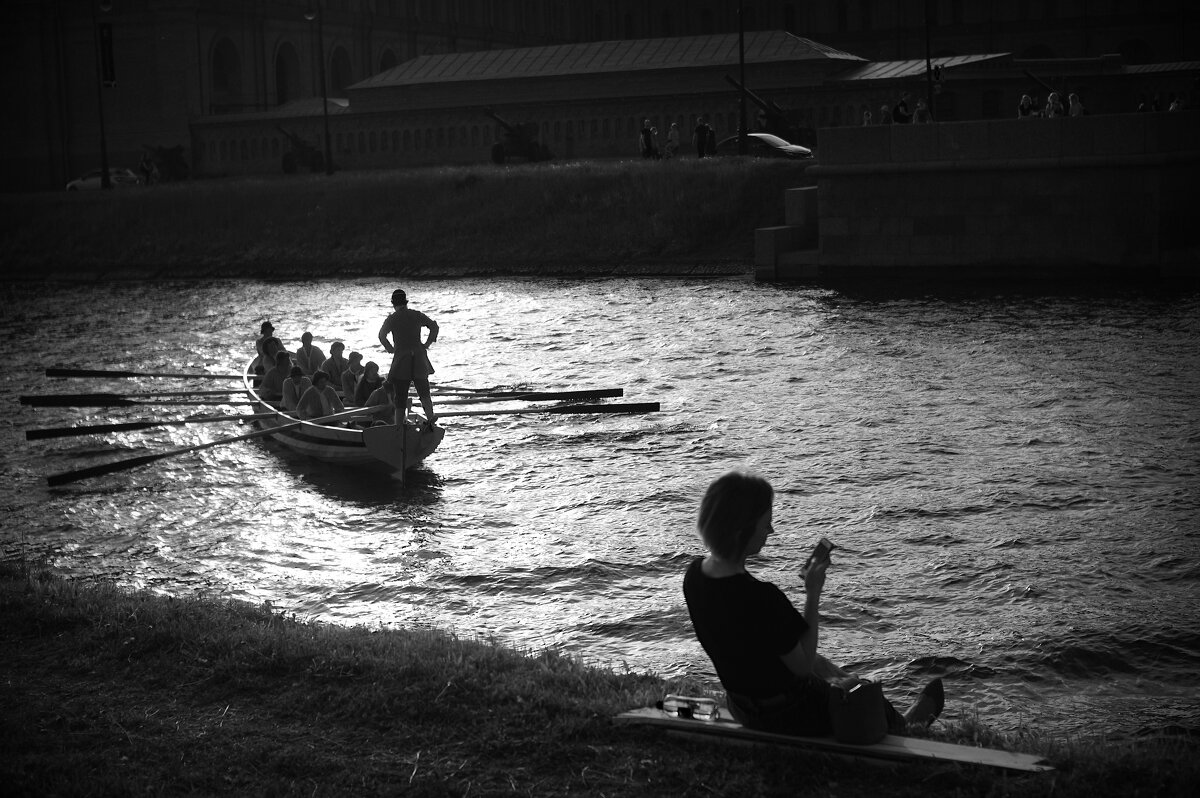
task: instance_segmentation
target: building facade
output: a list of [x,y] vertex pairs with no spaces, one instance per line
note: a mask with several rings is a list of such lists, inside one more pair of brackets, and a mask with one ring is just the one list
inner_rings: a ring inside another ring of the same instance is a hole
[[[98,164],[102,138],[113,165],[134,166],[146,146],[178,146],[207,165],[210,145],[193,142],[193,132],[213,124],[261,126],[263,113],[303,127],[316,97],[350,98],[356,85],[420,57],[481,51],[631,40],[701,38],[738,31],[739,23],[748,31],[783,31],[872,62],[903,62],[997,53],[1044,63],[1074,58],[1083,63],[1118,53],[1125,67],[1200,60],[1196,9],[1186,0],[935,0],[772,2],[765,0],[699,0],[686,4],[661,0],[13,0],[3,34],[7,74],[21,77],[5,83],[7,105],[21,112],[5,116],[1,155],[11,188],[55,188]],[[614,153],[628,141],[614,127],[642,111],[600,104],[593,110],[544,119],[544,136],[563,153],[594,151],[607,123]],[[421,142],[475,141],[476,119],[429,117],[406,126],[415,149],[419,129]],[[798,104],[812,109],[812,124],[846,124],[877,99],[847,95],[838,101]],[[664,122],[705,111],[728,115],[726,85],[717,84],[710,102],[659,111]],[[342,129],[341,161],[351,152],[371,151],[370,130]],[[282,149],[286,137],[274,142],[258,134],[246,137],[245,156]],[[403,153],[404,132],[397,124],[376,125],[376,153],[386,128],[390,155],[395,132]],[[114,81],[101,88],[103,42],[109,40]],[[352,103],[333,114],[338,118],[354,112]]]

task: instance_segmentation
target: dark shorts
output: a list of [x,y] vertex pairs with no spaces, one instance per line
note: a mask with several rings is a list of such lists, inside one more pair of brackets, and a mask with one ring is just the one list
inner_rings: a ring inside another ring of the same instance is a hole
[[[813,675],[796,679],[787,692],[767,697],[751,697],[727,691],[727,703],[734,717],[746,727],[763,731],[800,736],[829,736],[833,734],[833,724],[830,712],[830,695],[834,688],[824,680]],[[905,724],[902,716],[888,703],[886,707],[889,732],[902,733]]]
[[795,679],[788,692],[766,697],[753,697],[731,692],[727,693],[728,705],[735,718],[748,728],[778,733],[805,736],[831,736],[833,729],[829,709],[831,686],[822,679],[812,676]]

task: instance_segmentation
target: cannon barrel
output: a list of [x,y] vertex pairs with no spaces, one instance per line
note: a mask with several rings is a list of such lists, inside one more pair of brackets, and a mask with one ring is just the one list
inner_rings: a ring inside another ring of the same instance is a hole
[[275,127],[295,146],[302,146],[303,140],[297,135],[278,125]]
[[519,135],[518,129],[513,125],[500,116],[490,107],[485,107],[483,110],[484,114],[491,118],[503,127],[507,133],[514,135]]
[[747,97],[756,105],[764,111],[770,114],[775,114],[781,117],[785,116],[785,111],[772,101],[765,100],[750,89],[745,87],[738,81],[727,74],[723,77],[739,91],[744,91]]

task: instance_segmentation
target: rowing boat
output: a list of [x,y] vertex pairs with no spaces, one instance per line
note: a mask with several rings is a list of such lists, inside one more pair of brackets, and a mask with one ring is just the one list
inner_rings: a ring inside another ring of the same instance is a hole
[[[260,396],[256,386],[257,378],[248,363],[242,377],[246,393],[264,415],[255,422],[264,430],[279,428],[278,434],[268,436],[289,450],[337,466],[359,468],[384,468],[402,472],[421,463],[439,447],[445,431],[418,414],[410,413],[403,427],[394,424],[360,427],[351,423],[345,426],[329,426],[302,420],[292,412],[286,411]],[[364,417],[371,414],[364,408]]]

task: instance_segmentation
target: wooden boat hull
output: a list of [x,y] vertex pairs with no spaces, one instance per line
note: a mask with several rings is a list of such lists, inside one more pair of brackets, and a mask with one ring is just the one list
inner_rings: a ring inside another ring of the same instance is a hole
[[289,450],[340,467],[385,469],[402,471],[420,464],[438,448],[445,434],[443,429],[432,424],[422,417],[412,414],[402,430],[395,424],[363,428],[351,425],[343,426],[325,425],[304,421],[264,400],[257,393],[252,375],[248,367],[243,377],[246,393],[256,404],[256,412],[274,414],[257,422],[262,430],[281,428],[277,434],[268,436]]

